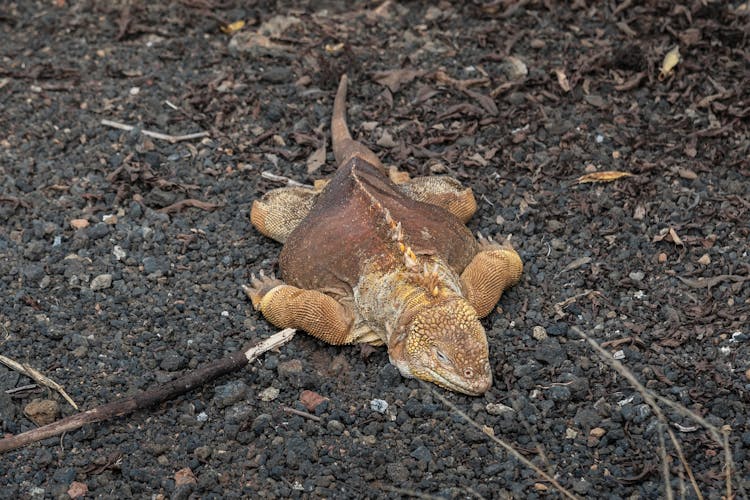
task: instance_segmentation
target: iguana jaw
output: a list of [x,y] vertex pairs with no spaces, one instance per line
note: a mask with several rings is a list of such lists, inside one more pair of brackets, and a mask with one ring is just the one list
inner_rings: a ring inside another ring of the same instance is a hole
[[392,335],[389,342],[389,355],[392,363],[398,367],[403,376],[414,377],[436,384],[446,389],[474,396],[481,395],[489,389],[492,383],[492,374],[490,368],[486,335],[471,306],[464,299],[457,299],[449,302],[422,309]]

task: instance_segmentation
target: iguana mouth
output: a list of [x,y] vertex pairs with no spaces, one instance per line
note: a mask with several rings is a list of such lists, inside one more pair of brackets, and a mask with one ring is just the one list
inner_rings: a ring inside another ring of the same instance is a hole
[[[478,380],[474,383],[462,384],[452,380],[431,369],[427,368],[426,370],[427,374],[427,380],[448,390],[465,394],[472,396],[479,396],[486,392],[492,384],[492,380],[491,375],[487,382]],[[479,386],[479,389],[475,389],[474,386]]]

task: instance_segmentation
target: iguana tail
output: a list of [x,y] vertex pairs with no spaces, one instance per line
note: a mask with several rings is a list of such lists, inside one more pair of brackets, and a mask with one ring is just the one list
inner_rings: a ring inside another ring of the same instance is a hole
[[331,123],[332,139],[332,145],[336,162],[340,166],[355,157],[362,159],[384,171],[382,164],[375,154],[368,148],[360,142],[353,140],[349,131],[346,120],[346,96],[348,80],[346,74],[342,74],[335,98]]

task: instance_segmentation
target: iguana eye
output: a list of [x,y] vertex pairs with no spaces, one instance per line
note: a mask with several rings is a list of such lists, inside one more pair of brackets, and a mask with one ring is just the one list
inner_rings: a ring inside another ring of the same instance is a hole
[[436,350],[435,352],[437,357],[440,362],[448,364],[450,361],[448,357],[442,352],[440,350]]

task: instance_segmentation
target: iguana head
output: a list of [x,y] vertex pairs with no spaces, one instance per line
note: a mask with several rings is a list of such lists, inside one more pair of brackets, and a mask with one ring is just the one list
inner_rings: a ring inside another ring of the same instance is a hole
[[421,309],[411,320],[400,326],[389,341],[389,353],[392,363],[396,365],[404,376],[417,378],[433,383],[450,390],[475,396],[480,395],[488,390],[492,383],[486,334],[474,310],[468,302],[460,297],[448,302]]

